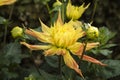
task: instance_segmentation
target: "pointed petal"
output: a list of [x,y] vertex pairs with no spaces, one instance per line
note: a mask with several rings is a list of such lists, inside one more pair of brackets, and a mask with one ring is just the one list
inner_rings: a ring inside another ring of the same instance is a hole
[[20,42],[20,44],[24,45],[31,50],[43,50],[48,49],[52,46],[48,45],[31,45],[25,42]]
[[60,55],[64,55],[66,51],[66,49],[56,48],[58,47],[53,46],[52,47],[44,52],[45,56],[50,56],[55,54]]
[[99,42],[95,42],[97,43],[87,43],[86,50],[89,50],[93,48],[98,46],[99,44]]
[[36,38],[40,41],[48,43],[52,43],[51,42],[48,35],[45,34],[34,30],[32,29],[28,30],[30,29],[26,29],[25,32],[26,33]]
[[59,9],[58,17],[57,20],[55,24],[58,25],[63,25],[63,20],[62,22],[61,13]]
[[14,2],[15,4],[16,0],[0,0],[0,6],[13,4]]
[[101,62],[96,59],[86,55],[83,55],[83,60],[84,60],[97,64],[104,66],[105,66],[107,65]]
[[42,31],[45,33],[49,33],[50,32],[50,28],[41,21],[41,19],[39,19],[40,23],[41,23]]
[[72,57],[68,51],[67,50],[65,55],[63,55],[63,56],[65,64],[72,69],[73,69],[83,78],[84,78],[80,69],[79,68],[78,64],[76,62]]
[[84,44],[77,42],[76,43],[68,47],[69,50],[75,55],[81,55],[83,51],[84,45]]
[[52,47],[44,52],[44,55],[47,56],[51,56],[55,54],[56,54],[57,48],[58,47],[53,46]]

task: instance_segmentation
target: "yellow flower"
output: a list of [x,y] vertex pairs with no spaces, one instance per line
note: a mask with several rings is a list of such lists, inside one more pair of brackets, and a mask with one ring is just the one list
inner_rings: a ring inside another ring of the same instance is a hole
[[17,1],[15,0],[0,0],[0,6],[13,4],[13,3]]
[[[25,42],[22,42],[20,43],[26,46],[31,50],[44,50],[44,54],[45,56],[58,55],[62,55],[64,60],[65,64],[72,69],[74,69],[77,73],[83,77],[81,70],[79,69],[79,65],[77,63],[72,57],[70,53],[70,52],[79,57],[81,56],[83,51],[84,45],[84,43],[77,42],[79,41],[77,40],[85,35],[85,32],[82,30],[81,25],[82,25],[81,22],[77,21],[72,21],[72,20],[67,23],[64,24],[62,21],[60,13],[59,13],[57,21],[50,27],[47,26],[41,21],[40,20],[42,28],[42,32],[38,32],[32,29],[26,29],[25,33],[26,33],[36,38],[40,41],[44,43],[49,43],[46,45],[32,45]],[[89,61],[97,64],[104,65],[106,65],[93,58],[86,55],[84,55],[83,58],[83,60]],[[87,43],[86,50],[88,50],[95,47],[100,43],[97,42],[95,43]]]
[[69,0],[68,5],[67,3],[66,14],[69,19],[71,19],[75,20],[80,18],[84,12],[89,6],[91,4],[88,4],[88,5],[84,7],[84,3],[80,6],[74,6],[71,4],[71,0]]
[[19,37],[21,37],[23,33],[23,29],[21,27],[17,26],[13,28],[11,32],[11,33],[14,38]]

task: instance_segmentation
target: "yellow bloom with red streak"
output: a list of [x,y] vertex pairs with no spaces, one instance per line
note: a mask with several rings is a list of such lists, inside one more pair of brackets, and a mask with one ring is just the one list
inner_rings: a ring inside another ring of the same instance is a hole
[[0,6],[13,4],[14,2],[15,4],[16,0],[0,0]]
[[85,4],[84,3],[80,6],[74,6],[71,4],[71,0],[69,0],[69,1],[66,8],[66,14],[69,19],[71,19],[75,20],[80,18],[84,12],[89,6],[91,4],[88,4],[88,5],[84,7]]
[[[22,42],[20,43],[26,46],[31,50],[44,50],[44,54],[45,56],[58,55],[62,55],[64,60],[65,64],[72,69],[74,69],[77,73],[83,77],[81,70],[79,69],[79,65],[77,63],[72,57],[70,53],[70,52],[79,57],[82,55],[84,46],[84,43],[82,43],[78,42],[78,38],[79,39],[84,36],[85,36],[85,33],[80,26],[82,26],[81,22],[77,21],[72,21],[72,20],[67,23],[64,24],[62,21],[60,13],[59,13],[57,21],[50,27],[47,26],[41,21],[40,20],[42,28],[42,32],[39,32],[32,29],[27,29],[26,28],[25,33],[30,35],[36,38],[40,41],[44,43],[49,43],[46,45],[32,45],[25,42]],[[89,61],[100,65],[106,65],[93,58],[86,55],[83,55],[83,60]],[[88,50],[95,47],[100,43],[97,42],[95,43],[87,43],[86,50]]]

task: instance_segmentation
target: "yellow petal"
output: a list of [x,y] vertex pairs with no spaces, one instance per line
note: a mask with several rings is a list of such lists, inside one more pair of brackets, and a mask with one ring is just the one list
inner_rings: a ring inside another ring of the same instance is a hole
[[96,59],[86,55],[83,55],[83,60],[85,60],[99,65],[105,66],[107,65],[101,62]]
[[46,25],[39,19],[40,23],[41,23],[42,31],[45,33],[49,33],[50,32],[50,28]]
[[83,51],[84,45],[82,43],[76,42],[76,43],[68,47],[68,48],[73,54],[77,55],[81,55]]
[[99,44],[99,42],[95,42],[97,43],[87,43],[86,50],[89,50],[93,48],[98,46]]
[[45,56],[50,56],[55,54],[60,55],[64,55],[66,53],[66,49],[58,48],[54,46],[52,46],[52,47],[44,52]]
[[52,46],[48,45],[31,45],[25,42],[20,42],[20,44],[24,45],[31,50],[45,50],[50,48]]
[[26,29],[25,32],[30,35],[38,39],[39,41],[47,43],[51,43],[49,35],[36,31],[32,29],[28,30],[30,29]]
[[57,20],[55,24],[58,25],[63,25],[63,20],[62,22],[61,13],[59,9],[58,17]]
[[57,48],[58,47],[53,46],[52,47],[44,52],[44,55],[47,56],[51,56],[55,54],[56,54]]
[[9,5],[14,3],[15,2],[17,1],[15,0],[0,0],[0,6],[5,5]]
[[80,69],[79,68],[78,64],[76,62],[72,57],[68,51],[67,50],[65,55],[63,55],[63,56],[65,64],[69,67],[74,70],[83,78],[84,78]]

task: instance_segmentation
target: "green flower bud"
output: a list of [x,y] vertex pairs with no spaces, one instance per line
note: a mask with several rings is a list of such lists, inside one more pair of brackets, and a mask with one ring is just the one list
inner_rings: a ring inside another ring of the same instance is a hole
[[57,1],[53,4],[53,7],[60,6],[62,5],[62,1],[61,3],[59,0],[55,0]]
[[11,33],[13,37],[13,38],[20,37],[21,37],[23,33],[23,29],[21,27],[17,26],[13,28],[11,32]]
[[87,38],[92,39],[94,39],[98,37],[99,35],[99,31],[97,27],[90,26],[87,30],[86,32]]

